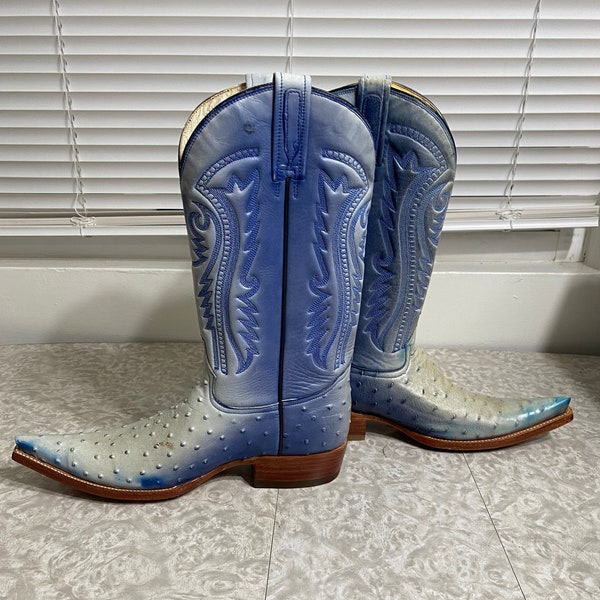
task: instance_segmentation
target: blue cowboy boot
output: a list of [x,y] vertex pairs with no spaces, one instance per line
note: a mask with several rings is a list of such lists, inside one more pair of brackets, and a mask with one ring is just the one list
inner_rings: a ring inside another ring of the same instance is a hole
[[357,106],[371,126],[376,148],[376,171],[372,205],[368,226],[363,297],[351,375],[352,397],[351,439],[363,439],[367,421],[381,421],[426,446],[449,450],[483,450],[513,445],[571,421],[570,398],[513,399],[492,397],[469,391],[449,381],[424,351],[413,344],[415,331],[430,279],[436,250],[455,174],[455,146],[446,122],[430,101],[413,91],[383,78],[362,78],[359,83],[332,92]]
[[180,161],[181,187],[190,244],[199,319],[208,363],[200,383],[184,402],[127,426],[74,435],[21,436],[17,440],[13,458],[39,472],[91,494],[125,500],[156,500],[179,496],[222,471],[240,465],[252,466],[254,486],[286,486],[317,485],[334,479],[341,467],[350,421],[350,368],[360,304],[365,235],[374,173],[374,151],[369,127],[353,106],[326,92],[311,88],[310,78],[276,74],[270,83],[246,89],[243,85],[218,94],[195,109],[182,134]]

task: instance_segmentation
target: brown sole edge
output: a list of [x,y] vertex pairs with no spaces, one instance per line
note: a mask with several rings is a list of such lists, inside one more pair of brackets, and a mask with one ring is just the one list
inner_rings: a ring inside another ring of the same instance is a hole
[[12,455],[13,460],[47,477],[78,490],[92,495],[114,500],[145,502],[172,499],[185,494],[222,472],[242,466],[250,466],[252,470],[251,482],[254,487],[263,487],[286,488],[315,486],[330,482],[337,476],[341,468],[346,447],[346,443],[335,449],[318,454],[285,456],[261,456],[229,462],[216,468],[202,476],[173,487],[152,490],[126,489],[112,487],[87,481],[48,464],[14,447]]
[[564,413],[539,424],[517,432],[497,437],[473,440],[448,440],[420,434],[384,418],[367,414],[352,412],[351,417],[350,431],[348,436],[348,440],[364,440],[366,433],[366,426],[368,421],[378,422],[391,427],[425,447],[441,450],[458,451],[478,451],[498,449],[518,444],[537,436],[553,430],[573,420],[573,411],[569,406]]

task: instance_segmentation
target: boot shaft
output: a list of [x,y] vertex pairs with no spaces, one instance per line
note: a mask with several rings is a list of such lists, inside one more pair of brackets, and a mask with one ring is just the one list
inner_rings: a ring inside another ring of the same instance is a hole
[[321,90],[311,89],[309,78],[277,75],[272,83],[241,91],[215,105],[191,132],[180,160],[181,187],[190,242],[199,319],[207,356],[214,374],[213,393],[217,402],[232,409],[266,408],[318,396],[331,388],[350,366],[360,305],[364,244],[373,178],[374,161],[371,134],[363,118],[346,102]]
[[387,78],[365,78],[356,85],[336,90],[335,94],[355,104],[370,123],[377,151],[377,164],[372,205],[369,219],[365,259],[365,273],[361,313],[353,363],[356,368],[375,371],[392,371],[400,369],[405,365],[430,280],[436,251],[455,175],[456,155],[452,136],[442,116],[429,101],[413,91],[394,84]]

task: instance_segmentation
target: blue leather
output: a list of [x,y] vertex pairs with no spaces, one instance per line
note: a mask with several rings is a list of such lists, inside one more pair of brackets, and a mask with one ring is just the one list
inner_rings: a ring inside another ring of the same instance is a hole
[[332,94],[311,88],[310,78],[276,74],[271,82],[239,92],[216,106],[202,119],[188,141],[180,162],[180,183],[191,250],[194,284],[200,327],[209,366],[205,378],[183,403],[127,426],[85,434],[18,437],[16,447],[78,478],[119,488],[156,489],[178,485],[234,460],[264,455],[302,455],[337,449],[346,441],[350,417],[349,377],[361,296],[365,237],[374,173],[374,148],[369,128],[359,112]]
[[308,137],[310,120],[310,108],[311,84],[310,79],[304,76],[286,75],[277,72],[274,77],[274,83],[272,147],[272,170],[273,181],[284,181],[288,178],[298,181],[305,178],[307,165],[307,154],[310,150]]
[[[376,171],[374,195],[368,227],[363,304],[353,363],[355,367],[377,371],[388,371],[400,369],[406,362],[406,348],[414,333],[430,279],[437,246],[451,192],[456,166],[455,146],[449,130],[441,117],[417,98],[395,89],[389,89],[389,80],[385,79],[388,90],[381,94],[382,103],[387,102],[387,109],[379,109],[388,119],[371,123],[378,128],[373,137],[381,140],[379,165]],[[351,101],[359,102],[367,95],[372,98],[382,86],[374,86],[372,79],[363,78],[358,85],[335,92]]]
[[364,77],[357,84],[332,92],[359,107],[370,125],[377,148],[377,165],[366,247],[363,298],[352,369],[352,399],[354,411],[380,417],[407,430],[442,439],[461,440],[489,438],[513,434],[562,414],[567,409],[570,399],[562,396],[527,400],[496,398],[470,392],[450,382],[421,349],[414,347],[413,339],[432,273],[433,264],[455,174],[456,152],[452,136],[443,117],[427,100],[411,90],[391,85],[389,78]]
[[369,125],[373,134],[376,153],[376,166],[379,167],[382,165],[386,155],[386,128],[388,120],[388,112],[390,104],[389,100],[391,81],[389,76],[374,77],[370,76],[365,76],[359,80],[356,92],[356,102],[358,110],[362,113]]

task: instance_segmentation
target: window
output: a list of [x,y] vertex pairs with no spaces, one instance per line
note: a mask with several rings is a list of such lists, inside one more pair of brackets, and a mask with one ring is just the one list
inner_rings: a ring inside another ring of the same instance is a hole
[[[494,3],[467,0],[418,3],[396,0],[376,2],[319,0],[222,2],[106,0],[102,2],[74,0],[3,1],[0,5],[1,50],[0,127],[0,234],[13,237],[86,235],[135,236],[181,236],[184,232],[177,178],[177,147],[180,130],[192,108],[216,91],[241,82],[245,72],[287,70],[310,73],[316,86],[328,89],[344,85],[364,73],[389,73],[394,79],[428,96],[446,116],[459,146],[457,179],[445,227],[446,231],[555,230],[596,225],[600,184],[600,4],[595,0],[579,0],[576,10],[559,0],[510,0]],[[506,204],[511,170],[516,165],[511,204]],[[516,146],[521,121],[522,137]]]

